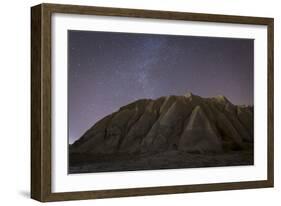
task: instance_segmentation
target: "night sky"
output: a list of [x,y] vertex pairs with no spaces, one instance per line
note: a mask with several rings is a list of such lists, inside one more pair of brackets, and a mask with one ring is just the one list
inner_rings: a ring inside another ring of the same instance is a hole
[[217,38],[184,36],[104,32],[82,31],[68,30],[68,110],[69,132],[69,144],[78,139],[88,129],[103,117],[110,114],[125,105],[138,99],[147,98],[155,99],[161,96],[174,95],[183,95],[189,92],[205,97],[224,95],[234,104],[253,104],[253,82],[254,40],[250,39]]

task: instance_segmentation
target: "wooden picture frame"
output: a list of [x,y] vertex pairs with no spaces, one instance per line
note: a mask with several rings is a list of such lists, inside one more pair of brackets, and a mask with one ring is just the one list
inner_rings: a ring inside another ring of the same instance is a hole
[[[221,15],[192,13],[127,9],[69,5],[47,4],[41,4],[31,8],[31,198],[44,202],[103,198],[133,196],[197,192],[228,190],[258,188],[273,187],[274,177],[274,169],[273,118],[274,111],[273,68],[273,46],[274,22],[272,18]],[[51,143],[51,120],[52,122],[51,107],[51,56],[51,40],[51,16],[55,13],[86,15],[112,16],[117,17],[131,17],[153,19],[159,19],[178,20],[198,22],[215,22],[236,24],[263,25],[267,27],[267,94],[267,113],[268,117],[267,134],[267,180],[235,182],[182,185],[176,185],[149,187],[120,189],[99,190],[87,191],[52,192],[52,172],[51,168],[52,162]]]

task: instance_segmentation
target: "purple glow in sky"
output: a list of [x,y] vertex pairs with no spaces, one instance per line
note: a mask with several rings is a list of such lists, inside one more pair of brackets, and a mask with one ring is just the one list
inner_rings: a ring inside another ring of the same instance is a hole
[[174,95],[182,95],[189,92],[205,97],[224,95],[234,104],[253,104],[254,44],[254,39],[242,39],[184,36],[104,32],[82,31],[68,30],[68,112],[69,134],[69,144],[73,142],[82,136],[84,132],[105,116],[110,114],[125,105],[138,99],[149,98],[155,99],[161,96]]

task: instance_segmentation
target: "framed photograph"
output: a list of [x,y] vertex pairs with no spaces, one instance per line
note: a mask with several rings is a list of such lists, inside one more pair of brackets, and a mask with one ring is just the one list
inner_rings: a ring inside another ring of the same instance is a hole
[[131,196],[259,188],[273,187],[274,172],[273,165],[274,144],[273,137],[273,18],[268,18],[160,11],[50,4],[41,4],[31,8],[31,97],[31,126],[31,197],[41,202]]

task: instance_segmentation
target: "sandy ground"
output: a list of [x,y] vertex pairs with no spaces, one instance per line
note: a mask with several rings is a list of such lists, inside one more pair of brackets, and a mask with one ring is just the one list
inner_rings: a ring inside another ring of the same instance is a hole
[[80,173],[107,172],[120,171],[150,170],[159,169],[167,169],[190,168],[208,167],[229,166],[249,165],[253,165],[254,161],[253,157],[254,157],[252,150],[244,150],[242,151],[232,151],[227,153],[215,154],[198,154],[188,153],[177,151],[169,151],[161,153],[152,154],[132,155],[109,155],[99,156],[83,155],[71,154],[69,157],[69,174]]

